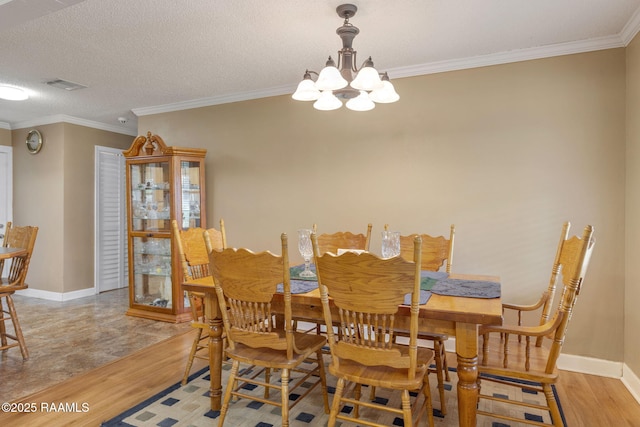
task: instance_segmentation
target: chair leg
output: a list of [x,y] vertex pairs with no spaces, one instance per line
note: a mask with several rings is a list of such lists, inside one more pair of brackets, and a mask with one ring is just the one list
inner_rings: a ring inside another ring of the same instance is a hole
[[340,409],[340,405],[342,397],[344,391],[345,381],[343,378],[339,378],[336,385],[336,388],[330,412],[330,416],[328,422],[328,427],[334,427],[336,422],[336,418]]
[[202,328],[197,328],[197,333],[191,348],[187,364],[181,384],[186,386],[190,372],[194,359],[196,353],[202,336],[202,332],[203,332]]
[[442,341],[441,345],[442,355],[442,367],[445,375],[445,379],[448,383],[449,382],[451,381],[449,372],[448,367],[448,365],[446,353],[446,349],[444,344]]
[[282,427],[289,427],[289,369],[282,369],[281,378],[281,390],[282,412]]
[[323,354],[322,350],[318,350],[316,354],[318,361],[318,366],[321,383],[322,392],[323,394],[324,410],[326,414],[329,414],[330,410],[329,408],[327,386],[325,367],[324,368]]
[[[271,375],[271,369],[267,367],[266,369],[265,367],[265,383],[269,384],[270,383]],[[270,391],[270,387],[265,387],[264,394],[264,398],[267,399],[269,398]]]
[[[428,375],[425,375],[423,381],[423,393],[425,401],[426,408],[428,420],[429,427],[434,427],[433,408],[431,397],[430,385]],[[444,402],[441,402],[442,407],[444,407]]]
[[543,389],[547,402],[548,406],[549,406],[552,419],[553,425],[557,427],[561,427],[564,425],[560,413],[559,408],[551,387],[549,384],[543,384]]
[[2,300],[3,297],[0,297],[0,344],[4,347],[8,345],[6,334],[6,328],[5,321],[9,318],[5,319],[5,312],[3,307]]
[[239,368],[239,361],[234,360],[230,372],[224,396],[223,401],[220,412],[218,423],[218,427],[222,427],[227,413],[233,390],[236,385],[236,381]]
[[7,295],[7,304],[14,328],[17,340],[24,360],[28,360],[29,356],[25,341],[22,332],[19,322],[16,310],[11,295]]
[[402,393],[402,399],[401,397],[403,415],[404,425],[406,427],[412,427],[413,425],[410,397],[408,390],[403,390]]
[[[441,341],[437,340],[434,340],[434,348],[436,371],[437,380],[440,399],[440,411],[443,416],[447,414],[446,407],[445,398],[444,379],[443,372],[447,368],[443,367],[446,362],[446,355],[443,354],[444,347]],[[443,361],[443,355],[445,358]],[[448,376],[448,371],[446,375]]]

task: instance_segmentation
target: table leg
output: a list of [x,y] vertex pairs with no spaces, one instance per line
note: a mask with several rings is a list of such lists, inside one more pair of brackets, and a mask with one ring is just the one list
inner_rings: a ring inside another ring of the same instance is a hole
[[209,324],[209,357],[210,379],[210,400],[211,410],[217,411],[221,409],[222,386],[221,384],[223,348],[223,342],[222,338],[223,324],[218,312],[217,299],[213,294],[207,293],[205,305],[206,314]]
[[478,374],[478,326],[475,324],[458,323],[456,326],[456,342],[458,382],[457,387],[459,419],[459,426],[464,427],[475,427],[477,422],[476,418],[477,414],[478,386],[477,382]]

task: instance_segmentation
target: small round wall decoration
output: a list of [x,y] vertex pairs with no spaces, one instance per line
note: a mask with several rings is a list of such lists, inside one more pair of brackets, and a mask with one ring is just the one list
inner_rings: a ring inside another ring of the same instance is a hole
[[33,154],[37,154],[41,150],[43,141],[42,134],[38,130],[34,129],[28,132],[26,139],[26,146],[29,153]]

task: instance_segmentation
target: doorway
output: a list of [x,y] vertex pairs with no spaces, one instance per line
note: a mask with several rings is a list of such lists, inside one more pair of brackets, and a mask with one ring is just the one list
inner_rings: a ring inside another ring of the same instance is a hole
[[127,225],[126,219],[125,190],[125,161],[121,150],[107,147],[95,146],[95,242],[95,260],[94,264],[96,293],[127,287],[128,283],[128,263],[126,233]]
[[12,147],[6,146],[0,146],[0,241],[1,243],[4,237],[6,223],[12,220]]

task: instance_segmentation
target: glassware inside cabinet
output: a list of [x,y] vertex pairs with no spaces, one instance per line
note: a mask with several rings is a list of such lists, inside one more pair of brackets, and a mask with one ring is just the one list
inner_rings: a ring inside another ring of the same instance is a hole
[[137,231],[170,231],[170,179],[168,162],[156,162],[158,163],[134,164],[130,165],[131,186],[132,230]]
[[182,228],[185,229],[201,226],[201,216],[200,173],[200,162],[194,161],[181,161],[181,197],[182,203],[181,207],[182,223]]
[[172,308],[171,256],[171,240],[167,238],[143,237],[133,237],[134,285],[135,303],[139,304],[167,308]]

